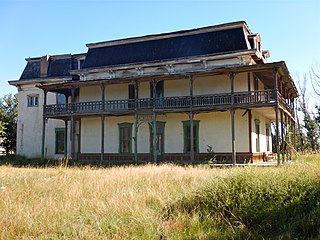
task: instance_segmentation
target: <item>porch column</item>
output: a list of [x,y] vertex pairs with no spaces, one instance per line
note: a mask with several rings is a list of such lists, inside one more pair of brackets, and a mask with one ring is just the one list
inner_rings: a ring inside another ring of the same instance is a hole
[[153,122],[152,126],[153,130],[153,157],[154,163],[157,163],[157,144],[156,140],[157,135],[156,124],[156,108],[155,110],[156,104],[156,88],[157,82],[154,78],[152,82],[153,90]]
[[275,138],[276,143],[275,145],[275,149],[277,156],[277,164],[280,165],[280,161],[279,144],[279,115],[278,94],[278,81],[277,74],[278,70],[277,67],[275,67],[273,72],[274,84],[275,103],[276,104],[275,106],[276,124],[276,134]]
[[281,126],[280,124],[281,128],[281,149],[280,147],[281,151],[281,157],[282,155],[281,159],[283,164],[285,159],[284,148],[284,125],[283,112],[284,111],[280,110],[280,116]]
[[44,117],[46,104],[47,104],[47,90],[43,90],[44,95],[43,102],[43,117],[42,134],[42,139],[41,156],[41,160],[44,160],[45,156],[45,139],[46,123],[46,118]]
[[139,87],[137,79],[135,82],[134,88],[135,86],[135,107],[134,124],[134,157],[135,163],[138,163],[138,93]]
[[72,108],[71,115],[71,127],[70,125],[71,131],[71,136],[70,134],[71,142],[71,157],[73,161],[75,158],[75,145],[74,141],[75,129],[74,111],[75,95],[75,88],[72,88],[71,91],[71,110]]
[[105,121],[105,117],[104,113],[105,109],[105,83],[101,83],[101,94],[102,92],[101,99],[102,103],[101,120],[101,150],[100,159],[100,163],[101,165],[104,160],[104,135]]
[[193,78],[190,74],[189,79],[189,83],[190,101],[190,110],[189,114],[190,124],[190,163],[193,163],[194,161],[194,132],[193,109]]
[[[68,144],[67,145],[68,137],[68,120],[64,120],[65,126],[64,141],[64,157],[67,158],[68,156],[68,148],[67,150]],[[65,94],[65,103],[67,106],[68,102],[68,96],[69,95]]]
[[64,158],[67,158],[67,143],[68,137],[67,139],[68,125],[68,120],[64,120],[65,125],[64,140]]
[[235,121],[234,116],[235,112],[234,105],[235,101],[234,100],[234,80],[235,74],[232,72],[230,72],[229,75],[231,90],[231,106],[230,110],[231,118],[231,133],[232,139],[231,143],[232,149],[232,163],[235,167],[236,162],[236,158],[235,141]]

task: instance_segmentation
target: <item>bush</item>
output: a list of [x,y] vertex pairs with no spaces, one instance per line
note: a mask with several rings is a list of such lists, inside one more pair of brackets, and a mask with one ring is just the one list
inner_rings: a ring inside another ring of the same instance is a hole
[[[184,215],[186,219],[194,219],[195,217],[199,218],[203,229],[207,227],[207,232],[212,231],[212,228],[228,234],[239,239],[253,239],[278,238],[291,239],[295,238],[302,239],[320,239],[320,205],[318,200],[320,199],[320,180],[304,173],[300,172],[291,173],[283,175],[278,172],[268,172],[256,174],[254,171],[249,170],[234,176],[209,182],[206,186],[196,192],[184,197],[166,208],[164,216],[167,221],[178,216]],[[188,222],[189,230],[193,228],[192,223]],[[211,237],[217,237],[216,233]]]

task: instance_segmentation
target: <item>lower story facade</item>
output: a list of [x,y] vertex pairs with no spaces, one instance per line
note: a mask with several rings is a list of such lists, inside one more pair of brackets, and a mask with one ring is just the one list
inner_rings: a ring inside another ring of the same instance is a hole
[[[74,120],[74,134],[72,134],[71,121],[63,120],[47,119],[45,123],[44,148],[45,159],[57,159],[71,156],[74,151],[74,157],[79,163],[94,164],[134,163],[155,162],[154,150],[156,150],[156,162],[190,163],[191,158],[193,163],[204,163],[210,160],[223,163],[232,163],[232,143],[231,116],[230,111],[216,112],[198,113],[193,115],[193,133],[191,133],[189,113],[174,113],[156,114],[156,137],[153,136],[153,115],[139,115],[135,124],[135,115],[119,116],[106,116],[79,117]],[[235,143],[236,163],[241,163],[261,160],[267,160],[267,156],[272,153],[271,120],[260,111],[237,109],[234,116]],[[21,140],[18,144],[17,152],[28,157],[40,157],[42,137],[41,126],[30,127],[33,123],[18,124],[18,134]],[[21,127],[36,132],[34,139],[22,138]],[[192,147],[194,157],[190,157]],[[191,138],[193,134],[193,145]]]

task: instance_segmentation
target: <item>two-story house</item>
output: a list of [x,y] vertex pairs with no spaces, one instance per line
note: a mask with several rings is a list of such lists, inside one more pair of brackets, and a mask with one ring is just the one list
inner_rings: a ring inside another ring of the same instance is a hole
[[[209,145],[214,149],[217,160],[235,163],[256,160],[263,160],[266,154],[273,151],[279,154],[285,131],[294,130],[294,116],[293,105],[298,93],[287,68],[284,62],[265,63],[270,52],[262,50],[260,34],[252,33],[245,22],[241,21],[196,29],[88,44],[88,52],[83,54],[47,56],[26,59],[27,64],[19,80],[9,82],[18,87],[19,109],[18,118],[17,153],[30,157],[56,158],[69,156],[80,162],[116,163],[121,162],[184,162],[200,163],[207,160]],[[276,149],[272,149],[271,123],[275,123],[275,129]]]

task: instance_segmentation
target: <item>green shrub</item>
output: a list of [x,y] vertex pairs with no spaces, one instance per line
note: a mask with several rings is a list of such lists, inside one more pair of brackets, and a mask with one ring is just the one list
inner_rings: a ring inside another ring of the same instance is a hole
[[[228,232],[238,239],[275,238],[290,239],[294,238],[303,239],[311,239],[320,237],[320,208],[319,204],[320,194],[320,179],[298,171],[283,175],[284,171],[257,171],[249,169],[236,175],[227,178],[223,178],[208,182],[206,186],[192,194],[186,196],[168,206],[165,210],[164,218],[168,220],[180,215],[184,215],[186,219],[193,219],[196,215],[203,224],[204,229],[210,221],[214,225],[209,225],[207,230],[209,231],[213,228],[223,230],[225,235]],[[192,223],[188,231],[193,228]]]

